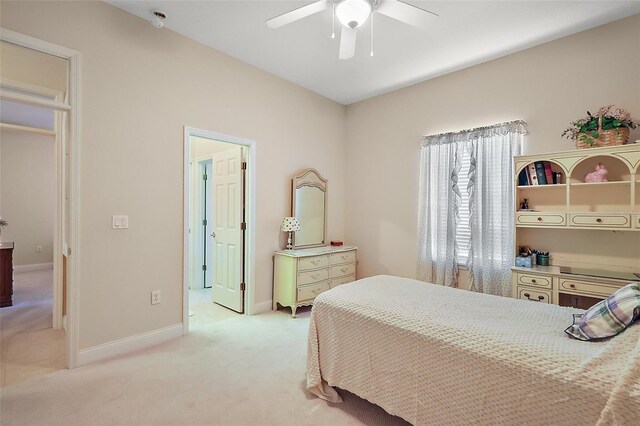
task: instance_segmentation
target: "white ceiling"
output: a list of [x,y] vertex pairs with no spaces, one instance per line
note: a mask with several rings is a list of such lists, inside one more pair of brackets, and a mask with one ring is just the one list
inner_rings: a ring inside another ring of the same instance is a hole
[[167,14],[165,27],[343,104],[348,104],[493,59],[640,12],[640,1],[425,1],[405,0],[410,4],[439,14],[431,29],[421,30],[379,14],[374,15],[374,36],[375,56],[370,57],[370,21],[359,29],[355,59],[338,60],[340,34],[337,26],[335,39],[331,39],[332,13],[329,9],[278,29],[269,29],[264,21],[314,1],[300,1],[239,0],[229,1],[124,1],[112,0],[106,2],[145,19],[151,18],[150,9],[160,9]]

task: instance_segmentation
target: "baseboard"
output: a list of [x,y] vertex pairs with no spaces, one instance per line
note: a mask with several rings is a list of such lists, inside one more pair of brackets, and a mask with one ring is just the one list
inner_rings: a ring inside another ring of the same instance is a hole
[[179,323],[159,329],[118,340],[111,342],[80,350],[78,358],[78,366],[84,365],[126,354],[165,342],[183,335],[183,324]]
[[53,263],[44,263],[42,264],[34,264],[26,265],[14,266],[14,272],[25,272],[43,270],[53,269]]
[[252,314],[255,315],[262,313],[267,312],[272,310],[272,302],[270,301],[267,301],[263,302],[254,304],[252,311]]

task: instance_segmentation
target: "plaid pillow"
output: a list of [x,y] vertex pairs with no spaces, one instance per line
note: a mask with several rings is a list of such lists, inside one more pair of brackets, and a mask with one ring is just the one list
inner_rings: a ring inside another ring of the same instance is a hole
[[594,305],[582,314],[574,314],[573,324],[564,331],[574,338],[585,341],[605,338],[617,335],[623,331],[636,320],[640,317],[640,282],[633,282],[621,288],[606,299],[599,302]]

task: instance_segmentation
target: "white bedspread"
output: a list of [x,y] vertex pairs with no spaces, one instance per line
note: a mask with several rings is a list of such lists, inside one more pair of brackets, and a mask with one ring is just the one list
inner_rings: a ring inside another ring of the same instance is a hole
[[318,396],[333,402],[341,402],[340,396],[331,386],[348,390],[415,424],[484,424],[593,425],[597,424],[640,425],[640,325],[634,325],[615,338],[601,342],[582,342],[570,338],[563,331],[571,322],[575,309],[469,292],[391,276],[376,276],[338,287],[315,298],[308,339],[307,388]]

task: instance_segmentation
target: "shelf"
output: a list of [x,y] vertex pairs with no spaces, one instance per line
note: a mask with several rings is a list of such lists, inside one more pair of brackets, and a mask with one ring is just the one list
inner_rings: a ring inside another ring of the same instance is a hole
[[531,189],[552,188],[566,188],[566,184],[547,184],[543,185],[525,185],[517,186],[517,189]]
[[582,182],[570,183],[570,186],[611,186],[626,185],[630,185],[632,181],[611,181],[607,182]]

